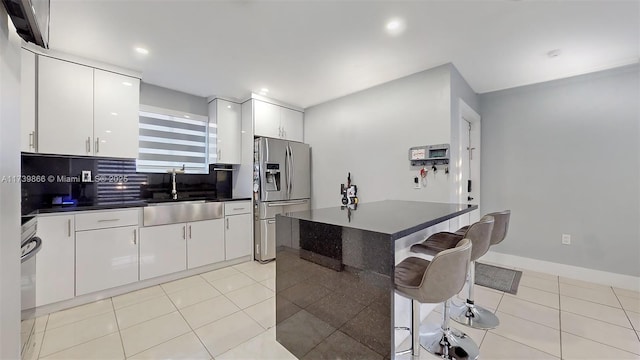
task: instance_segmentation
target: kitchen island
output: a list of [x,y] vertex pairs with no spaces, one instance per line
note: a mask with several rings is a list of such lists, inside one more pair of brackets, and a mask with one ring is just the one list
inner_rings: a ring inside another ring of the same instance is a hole
[[299,359],[341,358],[391,359],[395,350],[395,327],[399,322],[394,317],[407,312],[395,305],[393,279],[394,266],[407,255],[398,249],[406,249],[408,244],[423,240],[429,233],[448,229],[448,221],[477,209],[476,205],[387,200],[357,205],[357,210],[336,207],[284,214],[276,217],[276,339]]

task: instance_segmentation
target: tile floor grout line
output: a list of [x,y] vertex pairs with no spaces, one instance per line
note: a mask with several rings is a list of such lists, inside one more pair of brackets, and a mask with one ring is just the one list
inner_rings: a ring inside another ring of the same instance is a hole
[[[163,292],[162,294],[154,295],[147,297],[149,298],[144,298],[143,300],[139,301],[123,306],[119,307],[120,308],[115,309],[115,304],[113,304],[115,310],[121,310],[132,306],[137,305],[143,302],[149,301],[156,298],[167,295]],[[135,290],[131,292],[115,296],[116,297],[129,294],[140,290]],[[142,290],[154,287],[155,286],[151,286],[151,287],[140,289],[141,290]],[[160,285],[154,285],[157,286],[161,289],[162,289]],[[112,297],[112,304],[113,302],[113,298],[115,297]]]
[[583,298],[581,298],[569,295],[559,293],[558,295],[560,296],[564,296],[588,302],[595,304],[603,305],[618,309],[619,309],[623,309],[622,305],[618,308],[617,307],[606,304],[604,304],[600,302],[598,302]]
[[[582,314],[574,312],[570,310],[562,310],[563,312],[593,320],[605,323],[606,324],[617,326],[625,329],[634,330],[633,326],[630,322],[631,328],[623,326],[619,324],[614,323],[604,320],[592,317]],[[630,321],[628,317],[625,312],[625,317]],[[624,310],[620,309],[617,310],[622,310],[624,313]],[[618,308],[613,308],[616,309]]]
[[535,350],[549,355],[557,359],[562,359],[562,357],[559,357],[546,351],[539,349],[524,343],[512,339],[496,333],[488,329],[488,333],[490,331],[493,335],[501,337],[508,340],[524,346]]
[[612,345],[608,343],[603,342],[589,338],[567,331],[561,331],[576,337],[592,342],[602,345],[604,345],[611,348],[631,354],[635,355],[636,357],[640,357],[640,353],[637,354],[630,351]]
[[115,306],[113,303],[113,298],[114,297],[110,298],[112,306],[116,324],[116,326],[118,330],[118,335],[120,339],[121,343],[122,350],[124,358],[125,359],[127,358],[126,353],[124,346],[124,342],[123,340],[121,331],[116,311]]
[[[42,345],[44,344],[44,340],[50,315],[51,314],[47,314],[47,320],[46,320],[44,329],[42,332],[42,338],[39,349],[38,350],[38,354],[36,354],[36,360],[40,358],[40,356],[42,349]],[[35,327],[35,322],[34,325]]]
[[[54,328],[48,328],[49,326],[50,316],[47,320],[47,323],[45,331],[50,330],[54,330],[59,329],[66,326],[90,319],[91,318],[106,314],[110,311],[105,311],[103,312],[97,313],[93,313],[93,314],[84,318],[77,320],[58,326]],[[71,308],[62,310],[58,312],[54,312],[54,314],[57,313],[64,311],[70,310],[74,308],[92,304],[99,302],[104,301],[112,298],[107,298],[103,299],[88,303],[76,306],[76,307]]]
[[[519,284],[519,288],[521,286],[530,289],[541,291],[546,293],[555,295],[559,294],[560,291],[556,292],[553,292],[536,288],[534,287],[528,286],[524,284]],[[518,295],[508,294],[506,295],[516,296]]]

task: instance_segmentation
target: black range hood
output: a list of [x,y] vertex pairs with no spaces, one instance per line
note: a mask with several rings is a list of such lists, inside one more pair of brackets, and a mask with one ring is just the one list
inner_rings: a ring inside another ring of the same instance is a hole
[[48,48],[49,34],[50,0],[2,0],[8,14],[10,16],[19,36],[26,41],[33,43],[46,49]]

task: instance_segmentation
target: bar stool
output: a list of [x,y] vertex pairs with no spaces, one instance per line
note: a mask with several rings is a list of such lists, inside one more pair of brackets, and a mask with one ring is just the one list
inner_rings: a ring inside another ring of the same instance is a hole
[[[419,356],[420,344],[429,352],[447,359],[476,359],[480,352],[474,341],[465,334],[449,327],[449,303],[451,298],[461,290],[465,282],[470,260],[472,245],[470,240],[463,239],[454,247],[436,254],[431,261],[414,257],[409,257],[398,264],[395,269],[394,280],[396,291],[402,295],[412,300],[412,307],[411,350],[413,356]],[[430,326],[420,327],[420,303],[438,303],[444,302],[444,312],[442,324],[434,327]]]
[[470,239],[473,244],[473,249],[471,255],[471,265],[469,268],[469,290],[468,297],[465,303],[458,306],[454,304],[450,314],[453,320],[476,329],[491,329],[497,327],[499,323],[498,319],[494,314],[487,310],[474,304],[473,287],[475,280],[475,261],[486,253],[489,248],[495,223],[494,217],[490,215],[485,215],[482,219],[468,227],[464,235],[447,232],[442,232],[434,234],[421,243],[412,246],[411,251],[432,255],[452,246],[462,238]]

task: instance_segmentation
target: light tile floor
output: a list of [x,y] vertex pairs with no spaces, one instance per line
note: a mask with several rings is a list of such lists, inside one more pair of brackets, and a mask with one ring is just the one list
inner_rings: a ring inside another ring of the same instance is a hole
[[[36,319],[36,357],[42,359],[296,359],[275,340],[275,263],[263,264],[249,262],[152,287],[55,313]],[[517,296],[476,286],[476,303],[495,310],[502,323],[497,329],[486,331],[471,329],[453,322],[454,326],[468,333],[479,345],[482,359],[640,359],[640,293],[531,271],[524,270]],[[428,316],[428,321],[437,322],[441,320],[438,308]],[[420,359],[436,359],[423,350]]]

